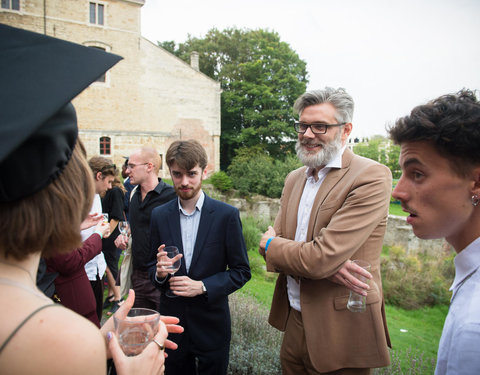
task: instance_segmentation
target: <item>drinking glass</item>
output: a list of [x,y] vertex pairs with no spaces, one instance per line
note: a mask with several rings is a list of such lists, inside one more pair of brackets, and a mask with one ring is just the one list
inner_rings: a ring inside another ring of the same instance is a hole
[[131,308],[126,317],[122,317],[117,314],[114,315],[114,324],[115,330],[120,346],[125,354],[128,356],[134,356],[140,354],[144,349],[153,339],[157,333],[159,328],[160,314],[155,310],[144,308]]
[[118,223],[118,227],[121,234],[128,237],[130,234],[130,229],[129,222],[127,221],[121,221]]
[[[181,265],[181,258],[180,258],[175,261],[167,265],[163,265],[162,268],[166,271],[172,276],[178,271]],[[179,255],[179,251],[177,247],[175,246],[167,246],[163,249],[167,254],[168,259],[172,259]],[[166,296],[171,297],[178,297],[169,289],[165,294]]]
[[[353,312],[366,312],[366,296],[361,295],[354,292],[350,290],[349,298],[347,304],[347,309]],[[352,261],[364,269],[370,272],[371,266],[368,262],[361,260],[354,260]],[[352,273],[356,278],[363,282],[368,284],[369,281],[370,280],[356,273]]]

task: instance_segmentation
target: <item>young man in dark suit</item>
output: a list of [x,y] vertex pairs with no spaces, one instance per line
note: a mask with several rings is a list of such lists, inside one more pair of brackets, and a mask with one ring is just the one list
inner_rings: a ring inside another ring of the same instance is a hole
[[[153,284],[163,292],[160,301],[160,314],[177,316],[185,329],[183,334],[171,338],[179,345],[177,351],[169,351],[166,366],[167,375],[210,374],[227,374],[231,329],[228,295],[243,286],[251,277],[247,253],[238,209],[209,197],[201,190],[202,180],[206,177],[207,155],[202,146],[195,140],[174,142],[169,148],[166,154],[166,159],[178,198],[153,210],[150,233],[152,262],[150,268],[150,274]],[[163,268],[171,261],[163,250],[164,246],[178,246],[181,259],[181,269],[171,277]],[[175,296],[170,298],[165,293],[169,288]]]

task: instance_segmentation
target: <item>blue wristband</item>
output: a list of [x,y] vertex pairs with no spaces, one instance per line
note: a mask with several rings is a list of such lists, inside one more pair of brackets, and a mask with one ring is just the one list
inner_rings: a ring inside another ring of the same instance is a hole
[[99,238],[103,239],[103,236],[101,232],[97,230],[96,229],[94,233],[96,233],[101,237]]
[[270,243],[274,238],[275,237],[270,237],[267,241],[265,247],[265,254],[267,251],[268,247]]

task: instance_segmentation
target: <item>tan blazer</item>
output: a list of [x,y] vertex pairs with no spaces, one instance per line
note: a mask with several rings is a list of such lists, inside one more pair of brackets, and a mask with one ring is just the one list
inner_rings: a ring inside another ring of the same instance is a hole
[[[279,272],[268,323],[284,332],[289,312],[289,304],[286,285],[286,275],[301,276],[300,300],[307,347],[312,363],[318,372],[328,372],[343,368],[370,368],[387,366],[390,362],[387,346],[391,346],[386,321],[380,271],[380,257],[385,230],[392,186],[391,172],[387,167],[371,160],[355,155],[347,148],[342,156],[342,169],[333,169],[328,173],[317,194],[312,209],[305,243],[294,241],[297,223],[298,207],[306,180],[306,166],[292,172],[287,176],[281,200],[281,207],[274,224],[277,236],[269,245],[266,257],[267,270]],[[360,259],[368,261],[372,267],[371,272],[373,276],[367,298],[367,311],[363,313],[353,313],[346,309],[349,292],[347,288],[327,280],[339,270],[348,259]]]

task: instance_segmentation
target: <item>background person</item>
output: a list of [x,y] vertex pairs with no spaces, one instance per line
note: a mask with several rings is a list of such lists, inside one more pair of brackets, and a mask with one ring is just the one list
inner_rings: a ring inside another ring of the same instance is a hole
[[480,374],[480,271],[480,160],[480,104],[473,91],[463,90],[454,95],[446,95],[412,109],[411,114],[400,119],[389,130],[392,140],[401,146],[399,162],[402,169],[402,175],[393,192],[393,196],[401,202],[402,209],[410,215],[406,218],[416,236],[423,239],[445,238],[447,242],[453,246],[457,254],[454,260],[456,273],[451,289],[452,297],[439,345],[435,375],[460,374],[467,375]]
[[[184,334],[171,336],[180,348],[174,352],[169,352],[166,365],[168,375],[219,375],[227,373],[231,332],[230,314],[228,302],[228,295],[241,288],[251,277],[249,263],[238,209],[209,197],[202,191],[202,182],[207,176],[207,156],[205,150],[196,140],[174,141],[167,150],[166,159],[178,198],[153,210],[151,224],[151,261],[150,274],[154,285],[162,291],[159,313],[178,317],[185,328]],[[183,256],[180,268],[172,278],[161,266],[169,262],[163,249],[165,245],[175,245]],[[170,288],[177,297],[168,297],[163,293]]]
[[[300,96],[293,107],[300,116],[294,127],[299,134],[296,148],[298,157],[305,166],[291,172],[286,178],[281,200],[281,206],[273,228],[269,228],[260,241],[260,252],[265,258],[268,270],[279,272],[269,318],[270,324],[284,332],[280,355],[283,374],[370,374],[373,367],[387,366],[390,361],[387,347],[390,343],[386,322],[380,270],[380,259],[389,206],[391,187],[391,172],[386,166],[353,154],[345,145],[352,128],[353,98],[343,89],[328,88],[311,91]],[[363,313],[353,313],[346,309],[349,292],[346,286],[366,296],[367,310]],[[371,264],[371,273],[370,288],[352,276],[351,271],[364,272],[352,262],[353,259],[361,259]]]
[[[116,166],[107,158],[96,156],[89,159],[88,163],[93,173],[94,184],[95,188],[95,193],[93,204],[90,213],[100,214],[104,212],[101,201],[101,197],[105,194],[107,190],[112,188],[112,184],[114,180],[116,172]],[[85,270],[90,281],[95,297],[97,314],[100,321],[101,321],[103,313],[103,278],[107,265],[102,251],[85,265]],[[94,228],[82,230],[81,234],[84,241],[90,237]]]
[[112,188],[107,190],[101,199],[103,212],[109,214],[109,223],[111,234],[102,240],[102,251],[104,255],[107,266],[105,275],[107,280],[108,290],[106,299],[103,305],[103,309],[110,307],[108,314],[109,316],[116,311],[122,302],[120,291],[120,287],[116,283],[118,273],[119,261],[122,250],[117,248],[114,243],[115,238],[120,234],[118,227],[118,222],[126,220],[124,209],[124,200],[125,190],[122,184],[116,175],[112,183]]
[[[55,291],[62,305],[78,313],[93,322],[96,326],[100,328],[100,320],[97,314],[97,305],[93,291],[85,270],[85,264],[102,251],[102,238],[110,234],[109,224],[103,222],[103,216],[99,214],[96,219],[88,217],[81,225],[91,227],[91,223],[96,222],[95,231],[90,237],[83,242],[81,247],[67,253],[57,254],[46,259],[47,269],[48,272],[54,272],[58,274],[54,281]],[[89,224],[84,225],[88,220]]]
[[[148,272],[148,266],[150,255],[150,222],[152,209],[175,198],[176,194],[173,188],[158,177],[161,159],[157,151],[151,147],[143,147],[131,154],[127,166],[130,182],[137,186],[129,202],[129,218],[131,231],[132,251],[132,269],[131,282],[136,294],[135,307],[143,307],[159,311],[160,292],[151,284]],[[119,235],[115,241],[115,245],[124,251],[128,245],[128,236]]]

